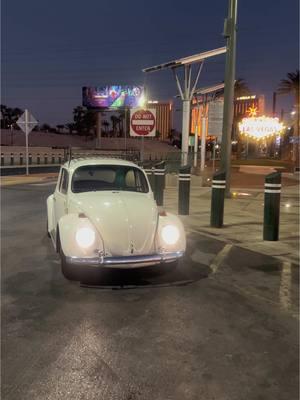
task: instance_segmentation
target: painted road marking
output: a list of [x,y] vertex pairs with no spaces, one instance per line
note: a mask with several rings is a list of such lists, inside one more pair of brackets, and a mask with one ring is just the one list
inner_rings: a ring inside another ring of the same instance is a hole
[[49,186],[54,185],[58,182],[55,181],[50,182],[36,183],[31,183],[30,186]]
[[226,244],[223,248],[215,257],[212,261],[209,267],[212,271],[212,273],[216,273],[218,270],[220,266],[229,253],[233,246],[232,244]]
[[290,309],[291,305],[291,285],[292,281],[291,270],[291,263],[287,261],[285,261],[282,266],[280,283],[279,294],[279,299],[281,307],[285,309]]

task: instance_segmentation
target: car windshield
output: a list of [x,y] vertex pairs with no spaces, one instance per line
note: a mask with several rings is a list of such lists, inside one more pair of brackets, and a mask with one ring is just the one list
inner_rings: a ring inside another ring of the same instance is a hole
[[135,167],[118,165],[88,165],[77,168],[73,174],[72,181],[72,192],[77,193],[92,191],[110,191],[114,190],[119,191],[128,191],[146,193],[149,191],[148,184],[142,171]]

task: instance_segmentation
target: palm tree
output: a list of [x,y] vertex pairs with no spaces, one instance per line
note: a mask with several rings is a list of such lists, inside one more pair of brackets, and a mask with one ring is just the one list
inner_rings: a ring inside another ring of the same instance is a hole
[[107,136],[108,131],[109,123],[107,120],[103,120],[102,123],[103,128],[104,126],[104,131]]
[[287,73],[287,79],[282,79],[279,84],[278,89],[278,93],[283,94],[293,94],[295,97],[295,105],[299,107],[299,94],[300,96],[299,89],[299,70],[296,70],[296,72],[293,72]]
[[7,129],[8,128],[15,124],[19,117],[23,114],[23,110],[22,110],[19,108],[11,108],[1,104],[1,128]]
[[235,98],[245,96],[247,96],[251,94],[251,92],[246,82],[243,78],[239,78],[235,81],[234,90],[234,96]]
[[124,132],[124,123],[125,117],[126,113],[125,115],[125,110],[120,110],[119,113],[119,117],[118,115],[119,121],[119,131],[122,136]]
[[110,118],[112,123],[112,127],[113,135],[115,136],[117,132],[117,129],[116,129],[119,122],[118,116],[117,118],[115,115],[112,115]]
[[[239,78],[235,81],[234,90],[234,97],[235,99],[239,97],[251,95],[251,92],[244,78]],[[222,97],[224,94],[224,89],[222,89],[216,92],[216,97]]]
[[294,143],[293,148],[293,161],[295,161],[297,166],[299,166],[299,133],[300,129],[299,124],[300,126],[299,120],[300,108],[299,95],[300,97],[299,88],[299,71],[298,68],[295,72],[291,72],[287,73],[287,78],[280,81],[278,88],[278,94],[290,94],[294,95],[295,101],[295,109],[296,113],[295,117],[294,134],[297,138]]

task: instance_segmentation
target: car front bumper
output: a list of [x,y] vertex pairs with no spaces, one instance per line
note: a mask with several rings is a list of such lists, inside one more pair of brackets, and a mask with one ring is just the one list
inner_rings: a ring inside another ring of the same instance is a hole
[[155,265],[158,264],[169,263],[174,262],[181,258],[184,254],[183,250],[177,252],[161,253],[157,254],[145,255],[136,255],[113,257],[98,257],[88,258],[74,257],[66,256],[66,262],[68,266],[90,266],[95,267],[118,268],[137,268]]

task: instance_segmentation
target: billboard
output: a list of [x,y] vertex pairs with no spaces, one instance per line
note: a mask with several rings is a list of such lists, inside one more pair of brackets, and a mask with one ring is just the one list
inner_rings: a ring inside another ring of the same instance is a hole
[[83,99],[83,106],[88,108],[99,109],[113,109],[111,110],[127,107],[137,107],[141,106],[144,100],[144,86],[129,86],[111,85],[113,86],[97,87],[83,87],[82,91]]

